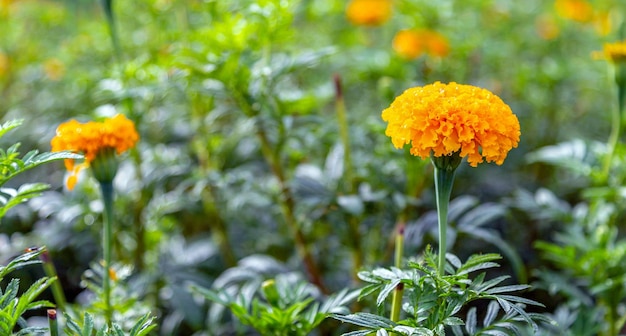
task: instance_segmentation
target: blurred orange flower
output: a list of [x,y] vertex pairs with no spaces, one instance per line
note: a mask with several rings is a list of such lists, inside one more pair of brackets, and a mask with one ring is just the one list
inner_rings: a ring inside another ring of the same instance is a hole
[[394,146],[400,148],[407,144],[411,144],[410,154],[423,158],[448,156],[459,152],[460,157],[468,157],[469,164],[474,167],[483,161],[494,162],[499,165],[503,163],[509,151],[517,146],[520,138],[520,123],[509,107],[499,97],[487,90],[469,85],[463,85],[452,82],[448,84],[437,82],[426,86],[410,88],[395,99],[389,107],[382,112],[382,119],[388,123],[385,134],[390,137]]
[[58,81],[64,76],[65,72],[65,67],[63,63],[59,59],[55,58],[52,58],[45,61],[43,65],[45,75],[49,79],[53,81]]
[[1,51],[0,52],[0,78],[4,77],[8,72],[9,70],[9,59],[7,55]]
[[437,32],[429,30],[410,30],[408,29],[399,31],[395,36],[392,43],[393,49],[402,57],[410,60],[418,57],[425,53],[433,56],[444,57],[449,54],[450,49],[448,41],[444,36]]
[[356,25],[377,26],[383,24],[390,19],[392,10],[392,4],[391,0],[351,0],[347,6],[346,15],[349,21]]
[[558,25],[554,18],[550,16],[539,16],[535,22],[535,26],[537,33],[542,39],[547,40],[552,40],[558,37],[560,33],[560,30]]
[[555,0],[555,8],[557,12],[560,16],[564,18],[569,19],[580,22],[590,22],[593,18],[593,8],[590,3],[584,0]]
[[74,119],[60,125],[57,129],[55,137],[51,141],[52,151],[70,151],[83,154],[85,158],[85,162],[76,166],[73,159],[65,160],[66,169],[71,172],[67,182],[68,189],[72,190],[77,182],[77,176],[80,171],[88,166],[100,153],[110,149],[114,149],[118,155],[133,147],[139,139],[139,135],[136,131],[134,123],[123,115],[119,114],[111,118],[107,118],[102,122],[94,122],[80,123]]

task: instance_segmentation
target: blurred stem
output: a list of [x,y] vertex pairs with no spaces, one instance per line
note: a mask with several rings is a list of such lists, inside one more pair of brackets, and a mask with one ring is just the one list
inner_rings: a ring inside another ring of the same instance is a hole
[[[192,141],[192,147],[197,156],[202,177],[208,179],[215,163],[211,159],[211,153],[212,149],[209,139],[211,132],[207,123],[203,122],[206,110],[210,110],[214,105],[212,97],[207,101],[202,101],[200,95],[190,96],[193,124],[198,125],[195,131],[196,135]],[[211,228],[216,230],[212,234],[212,238],[215,242],[220,250],[224,263],[228,267],[232,267],[236,265],[236,257],[232,246],[227,224],[222,218],[216,206],[216,202],[218,195],[212,185],[208,184],[203,191],[202,204],[205,213],[213,219]]]
[[104,206],[103,248],[104,265],[103,276],[103,289],[105,309],[105,320],[109,328],[111,327],[112,318],[110,272],[111,262],[113,211],[113,186],[112,182],[100,182]]
[[615,69],[615,81],[617,85],[618,97],[618,104],[617,109],[613,109],[612,116],[611,130],[607,145],[608,149],[608,153],[605,158],[603,166],[601,183],[605,183],[608,179],[613,158],[614,158],[616,149],[619,142],[622,125],[624,121],[624,102],[626,94],[626,66],[620,64],[616,64]]
[[[396,287],[394,291],[392,301],[391,314],[390,319],[395,322],[399,321],[402,304],[403,290],[404,284],[400,282]],[[396,268],[402,268],[402,263],[404,244],[404,224],[401,224],[398,229],[396,234],[395,243],[395,252],[394,263]]]
[[345,104],[340,76],[335,74],[334,79],[336,94],[336,103],[335,105],[339,127],[340,137],[344,151],[343,163],[344,165],[344,178],[349,192],[354,191],[354,183],[353,170],[351,156],[351,150],[349,133],[349,129]]
[[110,36],[111,36],[111,40],[115,55],[116,60],[120,63],[122,59],[121,56],[121,48],[119,42],[117,31],[115,23],[115,18],[113,8],[113,0],[101,0],[101,3],[106,16],[107,24]]
[[[329,293],[323,283],[321,274],[318,267],[311,254],[305,239],[304,235],[297,222],[294,215],[295,204],[292,196],[287,184],[287,180],[281,164],[278,151],[273,150],[271,143],[262,125],[257,120],[256,131],[256,135],[259,140],[262,154],[273,174],[277,178],[281,192],[279,197],[280,205],[286,224],[292,232],[294,238],[297,251],[305,266],[310,277],[310,281],[320,289],[324,293]],[[254,99],[235,87],[230,87],[231,91],[240,108],[245,115],[251,118],[258,117],[258,110],[253,108],[254,103]],[[270,56],[269,47],[263,50]]]
[[[45,274],[50,278],[56,278],[58,279],[51,284],[51,289],[57,308],[64,312],[66,311],[66,299],[57,274],[56,269],[54,265],[46,248],[44,246],[44,250],[40,256]],[[56,311],[55,316],[56,318]]]
[[278,180],[281,192],[280,203],[286,224],[291,230],[294,237],[296,248],[309,274],[311,282],[317,286],[324,293],[328,292],[322,281],[321,274],[311,254],[304,236],[295,218],[294,213],[295,204],[287,184],[286,178],[283,170],[278,158],[278,155],[272,148],[266,134],[260,126],[257,129],[257,136],[260,141],[262,153],[274,174]]
[[212,186],[208,185],[203,193],[203,208],[207,214],[213,214],[212,226],[215,230],[212,235],[219,248],[225,264],[228,267],[232,267],[236,265],[236,258],[231,245],[228,232],[226,225],[216,209],[215,202],[216,198]]
[[[353,194],[356,188],[351,157],[351,150],[349,129],[341,79],[340,75],[335,75],[334,78],[336,97],[335,107],[339,126],[340,138],[344,152],[343,160],[344,170],[343,178],[347,194]],[[350,245],[352,250],[353,262],[353,275],[355,280],[358,281],[357,272],[362,267],[363,259],[360,235],[359,220],[354,216],[350,216],[348,222],[350,233]]]

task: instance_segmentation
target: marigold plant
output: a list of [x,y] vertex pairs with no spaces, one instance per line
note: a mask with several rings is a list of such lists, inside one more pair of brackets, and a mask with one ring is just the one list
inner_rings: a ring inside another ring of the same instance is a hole
[[353,0],[347,5],[346,14],[349,21],[356,25],[376,26],[385,23],[391,17],[392,9],[392,2],[389,0]]
[[51,141],[52,151],[70,151],[83,154],[86,160],[81,164],[76,166],[73,159],[65,160],[66,169],[72,173],[67,182],[67,186],[71,191],[76,183],[78,172],[82,169],[87,167],[102,151],[113,148],[118,155],[133,147],[139,139],[134,123],[123,115],[119,114],[100,122],[94,122],[80,123],[74,119],[60,125],[57,129],[55,137]]
[[469,85],[463,85],[452,82],[448,84],[437,82],[426,86],[410,88],[396,98],[390,106],[382,112],[382,119],[388,123],[386,133],[391,139],[394,146],[400,148],[407,144],[411,144],[411,154],[425,158],[431,155],[438,157],[451,155],[458,152],[461,158],[467,156],[471,167],[484,161],[502,164],[509,151],[518,145],[520,134],[520,126],[518,120],[509,107],[499,97],[487,90]]

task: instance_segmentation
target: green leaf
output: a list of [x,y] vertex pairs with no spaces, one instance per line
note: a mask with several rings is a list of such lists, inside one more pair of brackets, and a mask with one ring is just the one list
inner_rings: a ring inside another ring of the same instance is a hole
[[392,328],[395,326],[395,322],[392,321],[387,318],[377,315],[368,313],[358,313],[354,314],[346,315],[331,314],[331,317],[338,320],[374,330],[381,328]]
[[11,120],[7,121],[1,125],[0,126],[0,138],[4,136],[7,132],[18,127],[22,125],[23,121],[22,119],[19,119],[15,120]]
[[466,331],[471,335],[473,335],[476,331],[477,324],[476,307],[472,307],[468,312],[467,314],[465,326]]
[[497,316],[500,307],[497,301],[491,301],[488,306],[487,311],[484,318],[483,323],[484,327],[491,325]]
[[377,303],[376,301],[377,306],[378,306],[382,305],[389,294],[397,288],[401,281],[401,279],[392,279],[390,283],[386,284],[381,291],[377,298]]

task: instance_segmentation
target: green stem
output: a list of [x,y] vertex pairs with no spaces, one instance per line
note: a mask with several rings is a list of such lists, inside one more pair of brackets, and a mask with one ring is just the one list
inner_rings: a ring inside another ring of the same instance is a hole
[[59,335],[58,330],[57,311],[54,309],[48,309],[47,312],[48,320],[49,322],[50,336],[57,336]]
[[611,132],[607,143],[608,149],[608,153],[603,164],[603,167],[601,183],[607,182],[608,177],[610,173],[610,169],[620,137],[622,125],[625,119],[623,113],[624,102],[626,95],[626,66],[622,66],[620,63],[615,66],[615,81],[617,85],[618,95],[618,104],[617,109],[613,109],[612,115]]
[[309,250],[305,237],[296,220],[294,214],[295,204],[292,196],[287,184],[285,174],[275,151],[273,151],[269,140],[263,129],[259,127],[257,130],[257,135],[260,141],[262,153],[279,183],[281,191],[280,204],[285,221],[294,236],[295,245],[298,253],[301,258],[308,272],[311,282],[317,286],[324,293],[328,292],[323,283],[321,274]]
[[[57,274],[56,269],[50,258],[49,254],[46,248],[44,246],[44,250],[40,256],[42,263],[44,271],[48,277],[53,278],[57,277],[57,280],[52,283],[51,288],[52,292],[57,308],[64,312],[66,311],[66,299]],[[55,314],[56,317],[56,311]]]
[[[340,76],[335,74],[334,79],[336,95],[335,109],[336,109],[340,138],[344,152],[343,159],[344,168],[343,181],[345,181],[346,192],[351,195],[356,188],[351,157],[351,152],[349,128],[347,115]],[[352,216],[348,219],[348,223],[350,234],[350,245],[352,250],[353,262],[353,272],[355,281],[358,281],[357,272],[362,267],[363,259],[358,218]]]
[[103,244],[103,256],[104,260],[103,271],[103,287],[105,310],[105,319],[108,326],[111,327],[112,319],[111,294],[111,281],[109,272],[111,267],[112,234],[113,218],[113,186],[112,182],[101,182],[100,185],[102,193],[104,208]]
[[[402,303],[403,289],[404,286],[403,283],[399,283],[396,287],[393,294],[391,312],[391,320],[395,322],[400,319],[400,315]],[[400,225],[396,235],[395,244],[395,255],[394,262],[396,268],[402,268],[402,263],[404,244],[404,224]]]
[[121,64],[121,49],[118,37],[115,21],[115,17],[113,9],[113,0],[101,0],[102,6],[105,13],[106,18],[110,36],[111,36],[111,40],[115,55],[116,60]]
[[441,276],[445,275],[446,256],[446,244],[447,218],[448,208],[454,177],[454,169],[448,169],[435,165],[434,173],[435,181],[436,199],[438,218],[439,244],[438,261],[438,274]]

